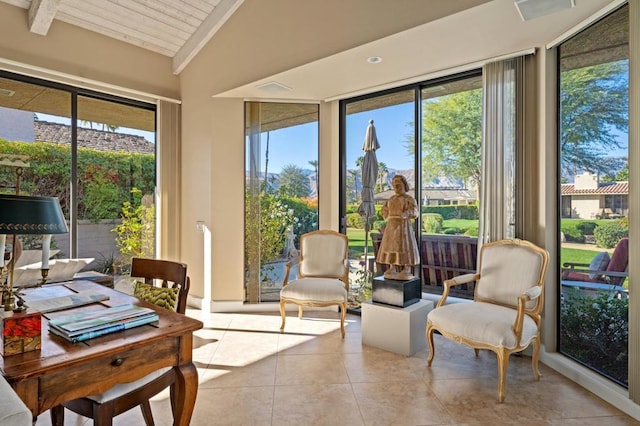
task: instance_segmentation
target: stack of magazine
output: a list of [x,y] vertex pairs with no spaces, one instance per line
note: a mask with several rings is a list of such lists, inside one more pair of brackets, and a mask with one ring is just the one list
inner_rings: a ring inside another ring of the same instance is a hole
[[159,317],[155,311],[149,308],[128,304],[108,308],[90,312],[80,313],[59,317],[49,320],[49,331],[72,342],[78,342],[83,341],[118,331],[127,329],[158,321]]

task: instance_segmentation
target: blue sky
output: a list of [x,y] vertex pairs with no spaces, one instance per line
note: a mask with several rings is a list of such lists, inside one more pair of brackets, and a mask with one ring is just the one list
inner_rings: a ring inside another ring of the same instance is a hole
[[369,120],[373,120],[380,147],[376,152],[377,162],[384,162],[389,169],[404,170],[414,168],[413,155],[409,156],[405,143],[413,132],[413,103],[407,103],[348,115],[347,121],[347,169],[355,169],[357,157],[363,156],[362,148]]

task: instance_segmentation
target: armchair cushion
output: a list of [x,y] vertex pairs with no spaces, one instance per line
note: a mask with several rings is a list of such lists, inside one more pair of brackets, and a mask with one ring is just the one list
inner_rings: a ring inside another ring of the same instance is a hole
[[281,291],[281,297],[288,299],[303,301],[307,303],[344,303],[347,299],[347,292],[343,283],[340,279],[324,278],[319,278],[310,277],[291,281]]
[[[518,297],[539,281],[543,258],[538,252],[532,251],[525,247],[515,244],[494,245],[491,250],[483,251],[479,272],[480,276],[476,289],[476,295],[479,299],[509,306],[517,307]],[[535,300],[526,303],[526,309],[531,309],[538,304]]]
[[[605,271],[610,261],[610,257],[608,252],[602,252],[594,256],[589,266],[589,270],[596,271]],[[592,280],[598,278],[601,274],[594,273],[590,273],[588,277]]]
[[[346,243],[340,238],[336,238],[330,234],[318,234],[309,239],[301,239],[301,253],[302,258],[300,264],[300,274],[310,276],[330,276],[338,278],[343,276],[345,272],[344,254],[346,249]],[[313,244],[312,250],[304,246]]]
[[[433,326],[440,330],[444,330],[453,335],[480,344],[502,347],[509,349],[515,348],[518,344],[513,328],[517,312],[513,309],[490,303],[473,302],[445,305],[431,311],[428,317]],[[537,336],[538,330],[536,323],[531,317],[525,314],[524,319],[521,345],[527,345],[533,338]]]

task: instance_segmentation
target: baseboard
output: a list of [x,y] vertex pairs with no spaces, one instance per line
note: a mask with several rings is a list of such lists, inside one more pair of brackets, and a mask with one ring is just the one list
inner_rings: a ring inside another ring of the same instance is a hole
[[640,406],[629,399],[627,389],[609,380],[589,369],[582,366],[564,355],[557,353],[547,353],[542,346],[540,356],[540,361],[557,372],[568,378],[635,419],[640,421]]

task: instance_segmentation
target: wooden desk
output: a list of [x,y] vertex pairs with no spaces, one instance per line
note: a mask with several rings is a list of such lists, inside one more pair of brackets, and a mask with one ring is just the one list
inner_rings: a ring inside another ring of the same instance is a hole
[[128,295],[89,281],[72,281],[26,290],[24,297],[27,303],[45,292],[50,296],[68,294],[73,291],[92,290],[109,295],[110,299],[100,303],[62,311],[66,314],[74,310],[87,309],[100,309],[104,307],[131,303],[154,308],[160,317],[159,323],[142,326],[78,343],[71,343],[48,332],[48,320],[43,316],[42,327],[42,349],[0,359],[0,371],[30,410],[35,418],[41,413],[66,401],[103,392],[117,384],[135,381],[162,367],[172,366],[177,374],[173,404],[175,408],[174,425],[189,425],[195,403],[198,385],[197,371],[192,361],[192,333],[203,326],[202,322],[155,306]]

